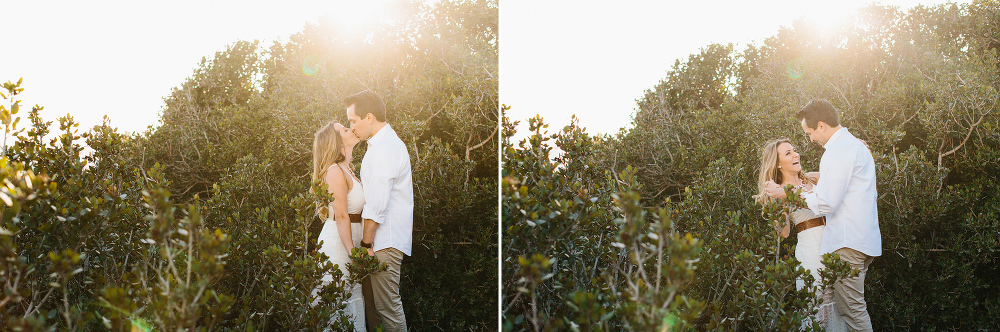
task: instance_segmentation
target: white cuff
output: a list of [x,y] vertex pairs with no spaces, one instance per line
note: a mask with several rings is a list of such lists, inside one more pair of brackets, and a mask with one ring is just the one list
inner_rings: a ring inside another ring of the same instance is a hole
[[807,205],[812,212],[818,216],[822,216],[818,211],[818,201],[816,193],[813,191],[809,192],[803,192],[800,196],[805,200]]
[[376,213],[372,212],[370,213],[366,211],[362,211],[362,219],[368,219],[372,220],[378,224],[382,224],[383,220],[384,220],[384,216],[380,216]]

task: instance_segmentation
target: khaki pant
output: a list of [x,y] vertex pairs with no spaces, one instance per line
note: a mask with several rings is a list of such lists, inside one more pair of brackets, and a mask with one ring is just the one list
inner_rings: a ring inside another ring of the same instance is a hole
[[841,259],[849,263],[852,268],[856,268],[860,270],[860,274],[854,278],[844,278],[834,284],[834,303],[837,313],[844,318],[849,328],[855,331],[872,331],[872,326],[864,297],[864,283],[866,272],[874,257],[873,257],[852,249],[845,247],[834,251],[839,254]]
[[[395,248],[387,248],[375,252],[375,256],[383,263],[388,264],[388,270],[372,274],[363,281],[363,290],[366,301],[366,316],[368,330],[373,332],[380,322],[386,332],[401,331],[407,331],[403,308],[399,292],[399,287],[401,264],[404,254]],[[373,303],[374,308],[369,305]]]

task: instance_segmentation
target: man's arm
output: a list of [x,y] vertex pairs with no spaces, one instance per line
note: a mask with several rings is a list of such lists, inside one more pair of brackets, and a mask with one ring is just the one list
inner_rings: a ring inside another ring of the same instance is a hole
[[[398,166],[396,166],[395,158],[380,158],[373,168],[370,170],[371,174],[364,183],[365,197],[365,204],[362,213],[362,217],[364,221],[362,240],[366,243],[373,243],[375,234],[380,224],[386,221],[385,219],[388,206],[389,196],[396,180]],[[374,254],[373,250],[369,248],[369,254]]]
[[[362,240],[366,243],[373,244],[375,233],[379,225],[384,222],[388,203],[389,194],[393,185],[393,179],[383,175],[379,175],[380,171],[375,171],[369,184],[365,188],[366,201],[362,215],[364,222]],[[368,248],[369,254],[374,255],[373,248]]]
[[845,196],[853,174],[853,170],[857,155],[856,149],[848,148],[843,155],[833,156],[821,159],[820,168],[823,175],[819,180],[812,193],[805,193],[802,196],[811,210],[817,215],[827,215],[831,214],[838,209]]
[[[362,242],[368,243],[372,243],[374,238],[375,233],[379,225],[378,223],[371,219],[364,219],[363,223],[363,231]],[[366,248],[370,256],[374,256],[374,250],[371,248]]]

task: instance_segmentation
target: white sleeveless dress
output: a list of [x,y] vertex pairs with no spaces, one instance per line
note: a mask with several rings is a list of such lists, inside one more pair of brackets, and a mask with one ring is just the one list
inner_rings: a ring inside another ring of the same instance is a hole
[[[821,225],[810,228],[798,233],[798,241],[795,251],[795,256],[802,267],[810,271],[814,278],[816,286],[821,283],[819,272],[824,267],[820,253],[820,245],[825,227]],[[811,318],[818,322],[826,331],[847,331],[846,322],[837,313],[833,304],[833,288],[817,290],[816,296],[822,300],[819,306],[817,314]],[[799,208],[791,213],[791,221],[795,225],[817,217],[811,210]],[[806,287],[803,280],[797,279],[795,288],[800,290]],[[803,323],[803,328],[811,325],[811,319],[806,319]]]
[[[318,241],[322,241],[323,245],[319,250],[327,255],[332,263],[338,265],[345,278],[348,276],[347,264],[352,262],[341,239],[334,216],[334,205],[332,201],[329,206],[329,215],[318,237]],[[351,295],[346,302],[345,314],[350,317],[356,331],[366,331],[365,308],[360,282],[348,288]],[[365,203],[364,191],[359,181],[347,170],[341,167],[345,175],[349,177],[353,184],[347,195],[347,210],[349,214],[361,214]],[[351,223],[352,238],[354,246],[358,248],[363,235],[363,223]],[[323,278],[324,285],[332,281],[332,276],[326,274]]]

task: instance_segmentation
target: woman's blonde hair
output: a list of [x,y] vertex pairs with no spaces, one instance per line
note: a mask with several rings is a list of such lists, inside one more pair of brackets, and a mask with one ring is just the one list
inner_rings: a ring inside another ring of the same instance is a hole
[[[314,169],[312,175],[313,181],[318,180],[325,181],[326,173],[330,166],[344,161],[346,157],[343,153],[344,142],[339,132],[334,129],[334,123],[330,122],[323,127],[314,134],[313,151],[313,163]],[[316,215],[323,219],[328,219],[328,203],[317,206]]]
[[[778,155],[778,147],[783,143],[791,144],[789,139],[785,138],[779,138],[768,142],[764,145],[761,151],[761,163],[758,180],[758,195],[753,196],[757,202],[762,203],[770,199],[764,192],[764,183],[770,180],[780,185],[784,181],[782,173],[778,167],[779,156]],[[800,169],[797,175],[805,184],[807,182],[815,184],[812,180],[808,179]]]

